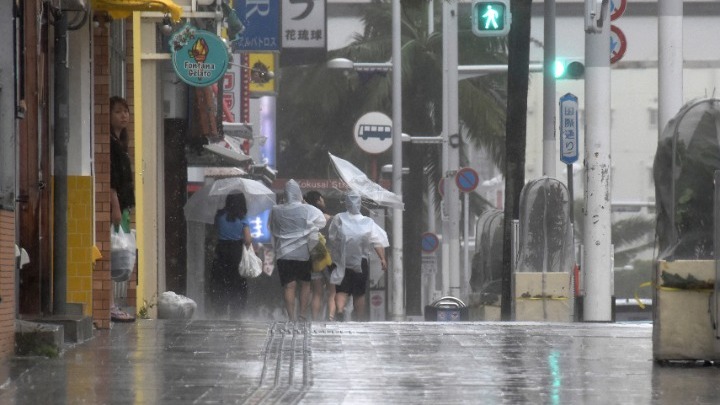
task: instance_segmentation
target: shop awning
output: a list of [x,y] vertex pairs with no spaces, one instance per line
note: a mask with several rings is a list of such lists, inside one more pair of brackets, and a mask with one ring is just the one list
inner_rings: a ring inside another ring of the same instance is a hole
[[94,10],[101,11],[105,11],[113,18],[118,19],[127,18],[135,11],[157,11],[169,14],[174,22],[179,22],[183,12],[182,8],[171,0],[92,0],[91,3]]

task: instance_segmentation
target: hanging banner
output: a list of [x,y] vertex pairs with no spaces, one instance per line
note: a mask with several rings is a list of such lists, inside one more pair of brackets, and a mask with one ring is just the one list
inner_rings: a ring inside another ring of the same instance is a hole
[[249,87],[250,97],[254,98],[269,95],[275,95],[276,91],[275,86],[276,82],[274,74],[276,65],[277,53],[248,53],[248,65],[250,72],[250,76]]
[[210,32],[197,29],[190,25],[186,25],[171,37],[169,43],[172,54],[171,58],[175,72],[182,81],[192,86],[199,87],[204,87],[214,84],[224,76],[229,64],[229,55],[227,47],[220,37]]

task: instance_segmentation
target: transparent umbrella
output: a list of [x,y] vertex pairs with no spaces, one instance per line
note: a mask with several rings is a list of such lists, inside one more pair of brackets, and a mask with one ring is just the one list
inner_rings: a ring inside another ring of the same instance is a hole
[[353,190],[358,192],[361,196],[371,200],[381,206],[404,209],[404,204],[399,196],[383,188],[383,187],[369,179],[366,174],[351,163],[329,153],[330,158],[338,174],[345,183]]
[[215,215],[217,211],[225,206],[225,200],[227,195],[241,193],[245,195],[248,211],[247,216],[256,216],[275,205],[276,199],[275,193],[262,183],[258,181],[250,179],[238,177],[217,180],[211,184],[205,186],[192,195],[185,205],[184,210],[186,221],[201,222],[210,224],[214,223]]

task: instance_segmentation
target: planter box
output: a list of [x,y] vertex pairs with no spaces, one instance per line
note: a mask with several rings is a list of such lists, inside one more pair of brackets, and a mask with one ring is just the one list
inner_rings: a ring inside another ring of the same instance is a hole
[[[710,307],[713,303],[711,299],[713,291],[707,287],[715,283],[715,262],[710,259],[700,261],[659,261],[655,267],[654,285],[659,286],[654,289],[653,336],[653,352],[655,360],[720,360],[720,353],[716,348],[715,332]],[[691,277],[708,285],[697,288],[669,288],[675,285],[663,280],[662,273],[672,274],[674,279],[687,279]]]
[[531,272],[517,272],[513,274],[514,280],[515,321],[569,322],[573,321],[573,299],[571,285],[571,274],[564,272],[549,272],[545,273]]
[[484,304],[482,298],[482,294],[476,293],[470,294],[468,306],[469,312],[469,319],[472,321],[501,321],[501,309],[499,300],[499,296],[496,303],[490,304]]

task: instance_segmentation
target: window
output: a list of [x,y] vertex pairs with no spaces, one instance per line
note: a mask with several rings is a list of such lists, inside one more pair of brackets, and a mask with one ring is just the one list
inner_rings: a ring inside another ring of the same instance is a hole
[[110,38],[110,53],[109,57],[110,73],[110,95],[126,98],[126,59],[125,20],[113,20],[110,24],[110,30],[109,34]]

